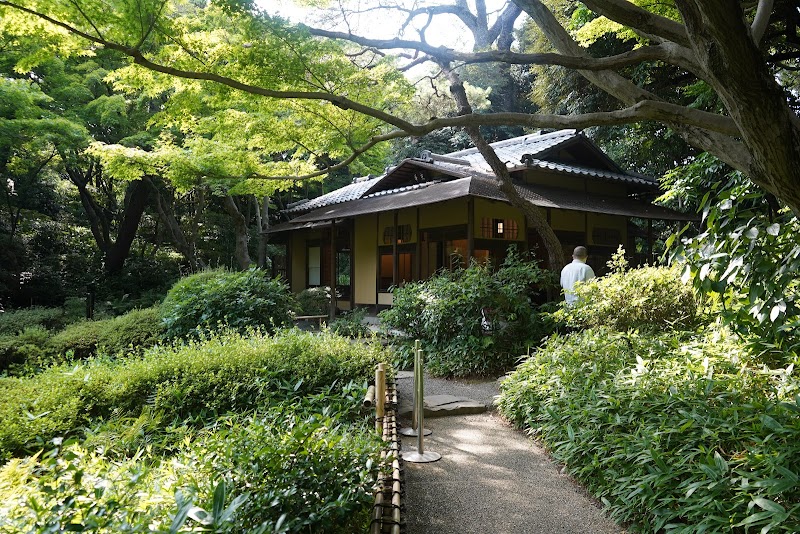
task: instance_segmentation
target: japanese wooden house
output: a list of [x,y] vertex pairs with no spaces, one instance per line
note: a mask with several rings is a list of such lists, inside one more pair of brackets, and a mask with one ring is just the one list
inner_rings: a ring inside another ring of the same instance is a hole
[[[480,153],[474,148],[444,155],[423,152],[417,157],[404,160],[381,176],[358,178],[353,183],[319,197],[294,204],[285,213],[291,220],[271,229],[271,241],[286,244],[286,263],[278,267],[296,293],[308,287],[336,285],[339,309],[389,306],[392,302],[390,287],[429,277],[438,270],[472,258],[501,262],[509,245],[535,252],[541,238],[528,229],[523,214],[509,204]],[[632,251],[634,237],[647,238],[648,231],[632,224],[630,219],[679,221],[688,216],[650,203],[660,193],[656,179],[624,171],[581,132],[565,130],[545,134],[532,134],[491,144],[501,159],[507,163],[516,187],[524,199],[545,210],[549,222],[563,246],[565,265],[576,245],[586,245],[590,251],[589,263],[599,272],[620,244]]]

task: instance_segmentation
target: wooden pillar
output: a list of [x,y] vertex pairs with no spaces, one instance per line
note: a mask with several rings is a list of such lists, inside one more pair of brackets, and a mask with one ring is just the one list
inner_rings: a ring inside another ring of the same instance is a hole
[[398,251],[397,247],[398,235],[398,212],[399,211],[395,210],[393,216],[393,252],[392,250],[393,257],[393,276],[392,278],[394,287],[398,285]]
[[355,309],[355,253],[355,219],[351,219],[350,223],[349,234],[350,265],[350,308],[351,310]]
[[288,284],[291,292],[295,292],[295,288],[293,286],[293,237],[292,232],[287,232],[288,235],[286,249],[286,281]]
[[375,243],[376,257],[376,281],[375,308],[377,312],[379,303],[379,295],[381,288],[380,286],[381,282],[381,258],[380,247],[382,243],[380,223],[380,213],[375,213],[376,221],[376,239]]
[[329,321],[332,322],[335,318],[336,309],[337,303],[336,299],[337,277],[337,273],[336,234],[335,219],[332,219],[330,227],[330,289],[331,295],[329,313]]
[[421,271],[422,263],[421,257],[422,249],[421,235],[420,228],[420,211],[418,206],[416,209],[416,237],[415,260],[415,270],[414,277],[417,281],[422,279]]
[[475,214],[474,205],[474,197],[469,196],[467,202],[467,253],[466,264],[467,268],[470,264],[474,254],[474,235],[475,231],[474,218]]
[[650,264],[652,260],[653,238],[652,219],[648,219],[647,236],[647,263]]

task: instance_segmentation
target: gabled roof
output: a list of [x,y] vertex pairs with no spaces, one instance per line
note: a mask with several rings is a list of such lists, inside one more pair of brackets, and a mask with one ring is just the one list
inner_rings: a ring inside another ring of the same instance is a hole
[[[346,203],[324,207],[299,216],[286,223],[271,228],[270,233],[323,226],[322,222],[437,203],[472,196],[509,203],[507,197],[500,189],[496,180],[473,176],[440,182],[428,182],[372,194]],[[629,197],[609,197],[573,191],[522,184],[514,184],[517,190],[524,199],[539,207],[655,219],[674,220],[693,220],[694,216],[680,213]]]
[[284,211],[290,214],[306,212],[322,207],[349,201],[359,198],[371,187],[384,176],[379,177],[366,177],[357,179],[352,183],[323,195],[303,202],[296,203]]
[[[580,132],[573,130],[562,130],[545,134],[532,134],[497,142],[491,144],[500,159],[513,171],[535,168],[546,169],[561,173],[629,184],[654,189],[658,187],[656,181],[648,177],[623,171],[590,140]],[[492,180],[494,174],[476,147],[442,155],[424,151],[419,158],[407,158],[381,176],[362,178],[346,186],[311,200],[293,205],[285,212],[291,215],[306,213],[322,208],[377,195],[391,195],[407,188],[426,187],[432,183],[451,181],[471,177]],[[575,154],[579,159],[588,158],[598,166],[588,166],[566,161],[562,154]]]

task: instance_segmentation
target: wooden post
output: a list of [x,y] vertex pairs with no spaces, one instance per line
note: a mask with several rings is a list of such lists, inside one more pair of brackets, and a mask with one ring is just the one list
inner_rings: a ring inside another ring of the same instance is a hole
[[[647,263],[651,264],[652,259],[653,247],[653,236],[652,219],[648,219],[647,236]],[[635,253],[635,248],[633,252]],[[653,264],[656,262],[652,262]]]
[[467,251],[466,266],[468,267],[470,264],[474,254],[474,238],[475,228],[474,219],[475,215],[474,204],[474,198],[470,196],[467,201]]
[[386,385],[385,381],[386,375],[385,363],[379,363],[377,367],[375,378],[375,397],[376,419],[376,428],[379,435],[383,435],[383,421],[385,414],[385,407]]
[[336,310],[337,304],[336,296],[337,284],[337,265],[336,242],[336,234],[335,219],[332,218],[330,228],[330,291],[331,294],[329,312],[329,326],[335,319]]
[[393,233],[393,272],[393,286],[397,287],[398,283],[398,251],[397,247],[398,235],[398,211],[394,210],[393,223],[394,228]]

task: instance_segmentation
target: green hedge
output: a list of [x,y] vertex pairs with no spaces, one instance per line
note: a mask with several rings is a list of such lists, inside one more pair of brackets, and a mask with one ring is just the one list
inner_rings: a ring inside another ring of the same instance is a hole
[[92,361],[73,367],[54,367],[30,378],[0,378],[0,455],[0,459],[34,450],[56,436],[80,434],[100,418],[127,416],[137,417],[145,407],[159,413],[165,422],[194,416],[205,421],[231,410],[248,410],[260,403],[283,399],[288,395],[310,393],[335,383],[341,386],[350,381],[365,382],[373,375],[375,364],[385,358],[379,346],[366,346],[329,333],[314,335],[292,330],[278,333],[273,339],[261,333],[249,335],[225,334],[173,347],[157,347],[149,350],[142,356],[116,361]]
[[60,328],[69,321],[61,308],[52,308],[33,307],[23,309],[0,312],[0,336],[17,335],[27,328],[37,326],[47,329],[56,329]]
[[691,286],[682,282],[679,268],[645,267],[628,270],[623,267],[615,272],[577,285],[574,292],[578,298],[577,303],[561,312],[570,326],[582,328],[606,326],[621,331],[636,329],[662,330],[691,328],[698,323],[698,304]]
[[626,334],[605,330],[589,330],[566,337],[555,336],[503,382],[499,402],[501,413],[542,440],[556,459],[566,464],[571,474],[606,504],[615,520],[634,523],[634,529],[646,532],[741,532],[748,531],[799,532],[800,528],[800,383],[788,370],[771,371],[752,365],[740,343],[727,338],[724,333],[657,335]]
[[99,351],[111,355],[129,348],[140,349],[149,347],[159,342],[164,332],[163,323],[158,306],[139,310],[133,310],[116,318],[96,321],[83,321],[75,323],[54,335],[48,343],[48,350],[57,355],[62,355],[71,350],[75,358],[85,358]]
[[223,326],[241,333],[256,327],[271,332],[278,328],[291,325],[294,299],[285,283],[279,279],[269,279],[263,270],[253,268],[243,272],[230,272],[223,270],[209,270],[186,277],[177,282],[170,290],[161,306],[161,311],[165,326],[165,334],[169,338],[196,337],[203,333]]

